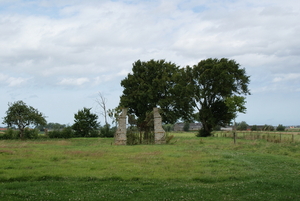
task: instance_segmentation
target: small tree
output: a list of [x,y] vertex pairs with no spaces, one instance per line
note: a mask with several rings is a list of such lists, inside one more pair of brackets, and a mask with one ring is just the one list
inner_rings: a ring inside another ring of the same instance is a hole
[[257,125],[253,125],[251,128],[251,131],[258,131]]
[[188,130],[189,132],[190,127],[190,123],[189,122],[185,122],[183,128],[183,130],[187,132]]
[[8,127],[12,127],[13,125],[17,126],[17,127],[20,132],[20,138],[24,140],[24,135],[25,129],[26,127],[33,126],[46,125],[46,123],[45,116],[40,112],[36,109],[32,107],[27,105],[22,101],[16,101],[18,102],[10,103],[8,104],[9,108],[6,112],[6,117],[4,117],[3,123],[8,125]]
[[102,111],[100,114],[104,117],[105,121],[105,125],[108,125],[107,117],[108,115],[108,111],[106,106],[107,100],[102,94],[101,92],[98,93],[99,97],[99,98],[96,99],[97,104],[101,107]]
[[265,124],[262,130],[265,131],[274,131],[274,127],[271,125],[269,125]]
[[278,131],[285,131],[285,126],[284,126],[281,124],[279,124],[276,129]]
[[98,116],[95,114],[91,113],[91,108],[83,108],[83,110],[79,110],[77,114],[74,115],[75,120],[73,121],[75,122],[72,127],[75,131],[75,135],[79,137],[82,137],[95,136],[94,134],[97,130],[99,126],[99,123],[97,122]]
[[247,130],[248,124],[244,121],[243,121],[239,123],[238,122],[236,126],[237,130]]

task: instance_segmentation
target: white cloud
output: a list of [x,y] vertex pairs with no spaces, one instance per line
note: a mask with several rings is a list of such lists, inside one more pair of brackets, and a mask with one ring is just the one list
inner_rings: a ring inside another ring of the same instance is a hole
[[273,80],[273,82],[277,82],[292,81],[298,81],[300,84],[300,73],[289,73],[287,74],[277,75]]
[[2,83],[7,86],[9,87],[13,87],[24,86],[26,85],[28,80],[29,80],[29,78],[15,77],[11,77],[7,75],[0,73],[0,83]]
[[89,82],[90,80],[87,78],[64,78],[57,84],[59,85],[74,86],[81,86]]
[[[289,90],[294,92],[299,89],[300,59],[300,36],[300,0],[291,0],[283,2],[279,0],[238,0],[234,1],[184,0],[124,1],[68,0],[64,1],[54,0],[41,0],[31,1],[15,0],[13,1],[0,1],[0,5],[4,5],[0,13],[0,85],[6,87],[26,86],[28,91],[40,89],[50,91],[65,90],[65,86],[87,91],[92,94],[96,91],[115,90],[114,94],[121,93],[120,81],[131,71],[132,63],[137,60],[163,59],[174,62],[180,66],[191,65],[209,57],[226,57],[234,59],[243,66],[251,77],[250,90],[255,93],[267,93],[280,90]],[[38,97],[44,96],[38,93]]]

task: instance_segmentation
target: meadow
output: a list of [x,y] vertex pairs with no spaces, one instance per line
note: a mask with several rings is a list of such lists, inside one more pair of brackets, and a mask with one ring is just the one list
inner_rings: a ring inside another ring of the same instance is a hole
[[171,133],[175,136],[168,145],[151,145],[117,146],[113,145],[113,139],[105,138],[42,139],[25,141],[17,140],[0,140],[0,200],[152,200],[300,200],[300,141],[276,143],[262,139],[238,139],[236,145],[231,138],[220,136],[216,137],[202,138],[195,137],[195,133]]

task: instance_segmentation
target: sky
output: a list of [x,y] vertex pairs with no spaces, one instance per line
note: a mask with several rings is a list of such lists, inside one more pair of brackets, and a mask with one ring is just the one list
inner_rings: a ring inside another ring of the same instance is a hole
[[8,104],[20,100],[37,109],[45,115],[47,121],[70,125],[74,123],[74,114],[85,107],[90,108],[99,115],[99,121],[104,125],[101,109],[96,101],[101,93],[106,99],[107,108],[116,108],[123,90],[119,83],[131,72],[133,62],[139,60],[146,61],[164,59],[183,67],[196,64],[203,59],[212,58],[232,58],[244,68],[251,81],[249,88],[252,94],[246,98],[247,114],[238,114],[237,122],[245,121],[250,125],[300,125],[300,22],[300,0],[146,0],[0,0],[0,126],[8,108]]

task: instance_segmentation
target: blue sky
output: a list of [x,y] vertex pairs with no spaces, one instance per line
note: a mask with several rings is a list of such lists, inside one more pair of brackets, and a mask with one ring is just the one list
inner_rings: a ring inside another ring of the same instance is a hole
[[[300,97],[300,2],[296,0],[221,0],[212,1],[206,0],[129,0],[103,1],[89,0],[82,1],[76,0],[0,0],[0,118],[4,117],[8,102],[21,100],[43,112],[47,117],[47,121],[72,125],[75,112],[84,107],[92,107],[94,112],[100,114],[100,109],[96,103],[99,91],[106,97],[108,109],[117,107],[122,91],[120,83],[131,70],[133,62],[137,60],[165,59],[181,66],[192,65],[203,59],[224,57],[237,60],[251,77],[250,88],[252,95],[247,97],[247,113],[238,115],[237,121],[245,121],[249,124],[300,125],[300,108],[298,104]],[[104,120],[100,116],[99,121],[103,124]]]

